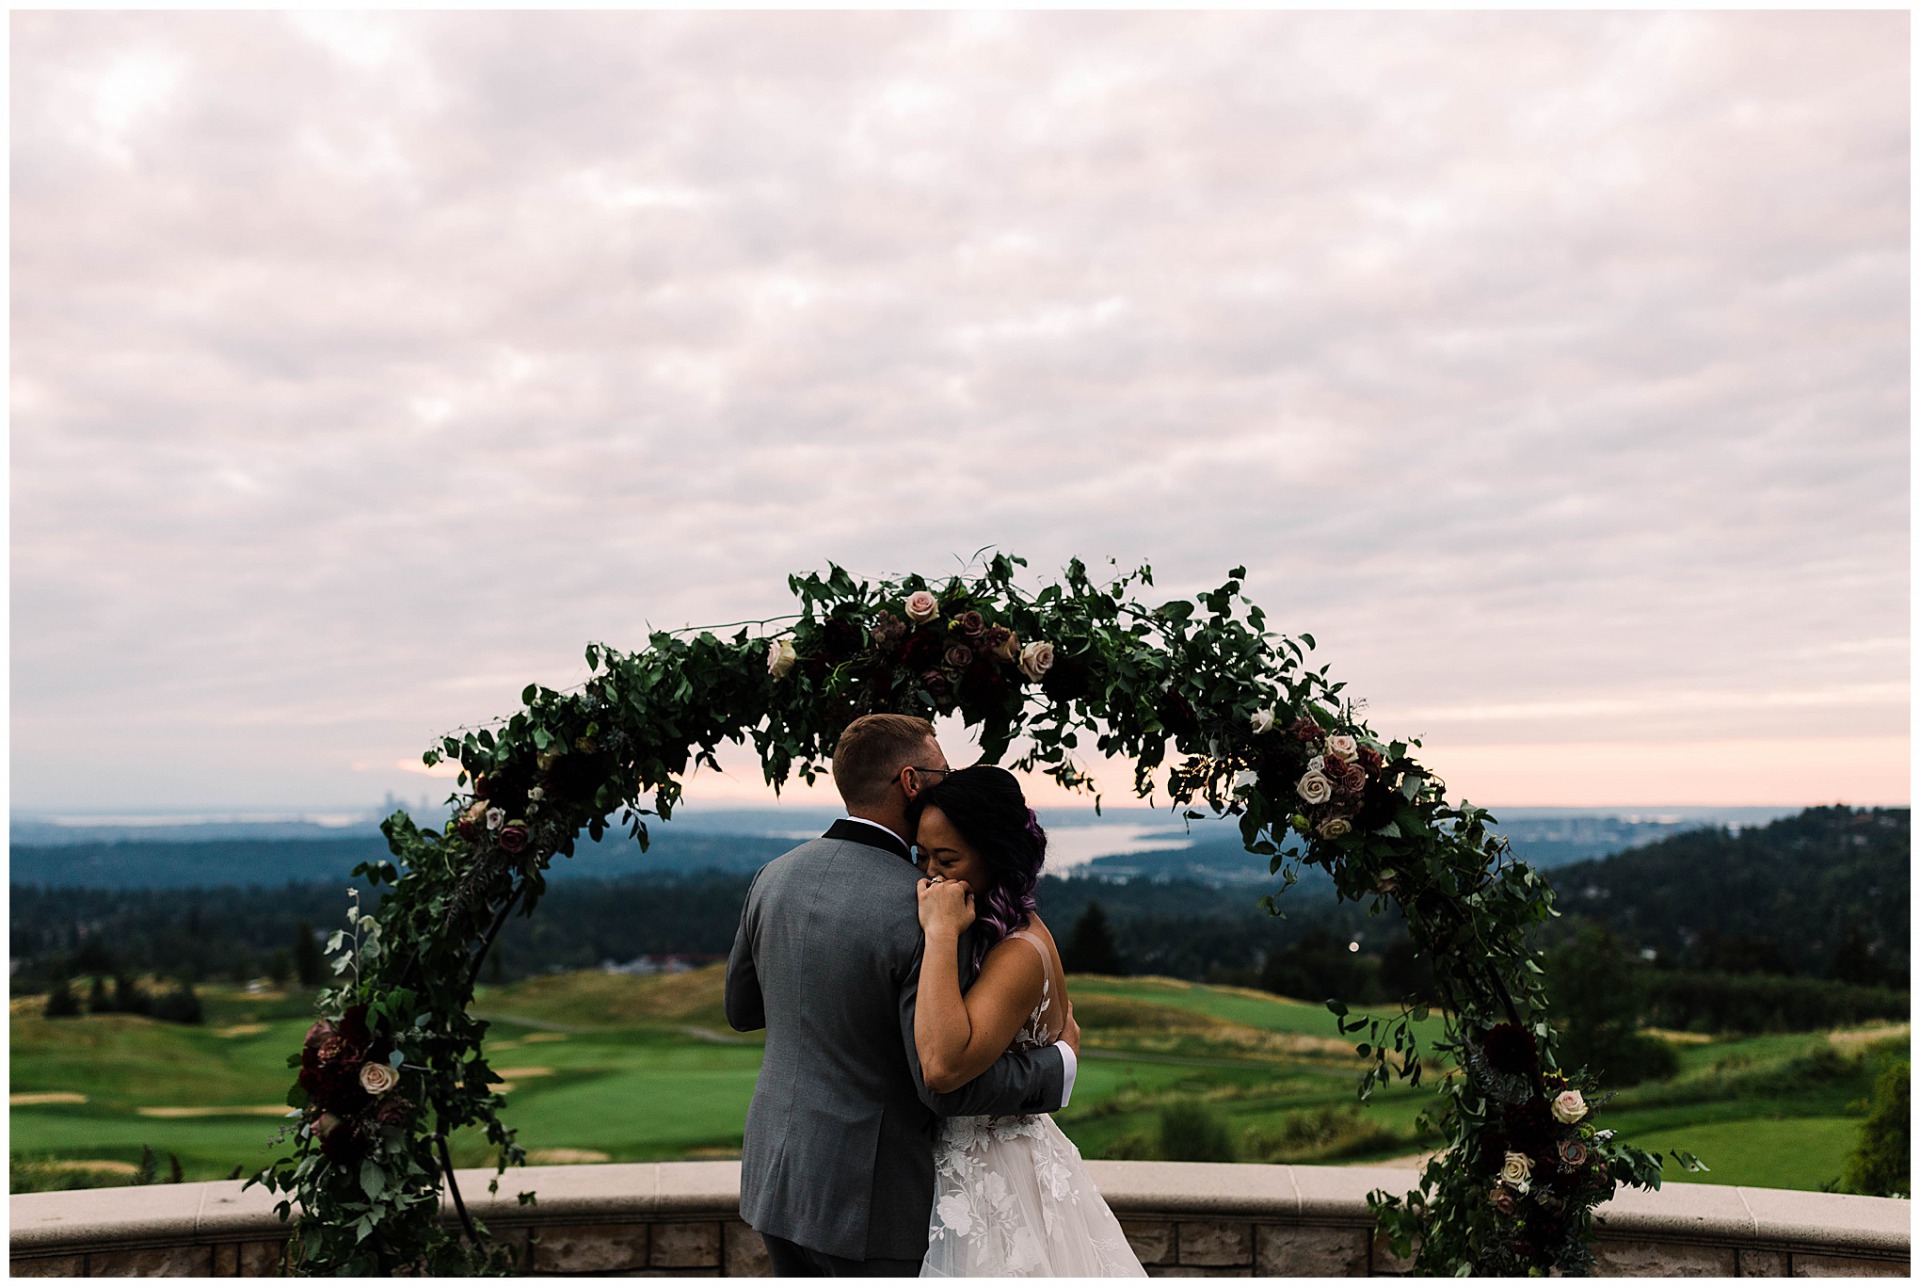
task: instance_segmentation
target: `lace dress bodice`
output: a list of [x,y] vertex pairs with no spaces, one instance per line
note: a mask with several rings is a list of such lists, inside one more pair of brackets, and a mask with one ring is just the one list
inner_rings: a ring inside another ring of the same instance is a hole
[[[1119,1225],[1088,1176],[1077,1149],[1048,1114],[954,1117],[944,1120],[935,1148],[936,1191],[922,1276],[1145,1276]],[[1065,992],[1049,948],[1034,934],[1022,929],[1007,936],[1029,942],[1043,960],[1042,998],[1010,1043],[1011,1051],[1031,1050],[1054,1043],[1065,1028],[1066,1007],[1055,1003]]]

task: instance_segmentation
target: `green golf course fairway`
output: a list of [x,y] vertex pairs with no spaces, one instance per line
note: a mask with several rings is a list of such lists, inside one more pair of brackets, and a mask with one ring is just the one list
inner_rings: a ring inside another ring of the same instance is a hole
[[[1397,1083],[1379,1090],[1363,1115],[1347,1118],[1362,1063],[1322,1005],[1172,980],[1077,977],[1069,985],[1084,1032],[1083,1058],[1072,1104],[1058,1119],[1087,1156],[1144,1155],[1168,1106],[1196,1101],[1222,1123],[1240,1158],[1333,1163],[1409,1159],[1432,1149],[1414,1121],[1432,1093]],[[488,1054],[524,1148],[570,1160],[634,1161],[735,1155],[761,1055],[759,1034],[734,1034],[723,1020],[719,966],[682,975],[635,977],[595,972],[541,977],[480,992],[474,1010],[492,1022]],[[204,988],[205,1026],[183,1027],[120,1014],[47,1021],[33,997],[12,1004],[12,1094],[82,1096],[83,1102],[14,1103],[10,1113],[14,1160],[138,1160],[143,1146],[178,1157],[189,1180],[252,1172],[267,1163],[291,1076],[285,1062],[311,1022],[311,995]],[[1682,1051],[1682,1072],[1674,1081],[1625,1091],[1606,1109],[1605,1123],[1646,1148],[1692,1150],[1714,1168],[1704,1176],[1668,1171],[1672,1180],[1817,1189],[1836,1177],[1857,1135],[1868,1073],[1860,1059],[1838,1056],[1820,1033],[1694,1043]],[[1341,1130],[1310,1144],[1275,1144],[1311,1114],[1339,1117]],[[492,1158],[478,1137],[456,1140],[458,1162],[482,1166]],[[1427,1041],[1439,1034],[1437,1017],[1417,1026]]]

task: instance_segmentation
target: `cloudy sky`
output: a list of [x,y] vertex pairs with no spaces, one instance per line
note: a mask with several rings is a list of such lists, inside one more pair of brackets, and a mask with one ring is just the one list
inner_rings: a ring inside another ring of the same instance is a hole
[[[786,574],[836,561],[863,573],[939,572],[994,544],[1053,574],[1071,557],[1153,562],[1163,591],[1208,589],[1236,562],[1281,629],[1309,632],[1384,734],[1419,734],[1456,793],[1489,804],[1906,802],[1909,710],[1908,17],[1905,13],[1103,14],[39,14],[12,15],[11,783],[15,810],[324,807],[445,789],[406,768],[442,729],[510,712],[525,682],[577,683],[586,640],[637,646],[647,629],[783,613]],[[753,795],[749,771],[697,785],[696,796]]]

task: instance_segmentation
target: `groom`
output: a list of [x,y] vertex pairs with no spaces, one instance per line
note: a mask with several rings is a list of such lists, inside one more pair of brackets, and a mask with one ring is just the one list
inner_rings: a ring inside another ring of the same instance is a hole
[[[776,1274],[784,1276],[917,1275],[926,1249],[934,1186],[933,1141],[940,1117],[1047,1112],[1066,1106],[1077,1066],[1077,1041],[1004,1056],[978,1079],[951,1093],[933,1093],[924,1084],[914,1041],[915,1000],[924,941],[918,920],[910,802],[950,770],[928,721],[900,715],[871,715],[847,726],[832,755],[832,774],[849,813],[824,833],[768,864],[754,877],[728,964],[724,1007],[735,1030],[767,1029],[766,1051],[745,1125],[741,1186],[741,1215],[764,1239]],[[963,979],[971,945],[962,937]]]

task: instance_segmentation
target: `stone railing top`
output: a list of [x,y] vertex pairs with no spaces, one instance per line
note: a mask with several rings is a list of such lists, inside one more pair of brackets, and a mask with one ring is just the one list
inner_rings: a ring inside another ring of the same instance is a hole
[[[1843,1248],[1854,1254],[1905,1258],[1910,1248],[1910,1201],[1824,1193],[1682,1183],[1653,1193],[1624,1189],[1597,1212],[1607,1235],[1762,1245],[1811,1250]],[[1370,1225],[1365,1196],[1376,1187],[1403,1194],[1415,1185],[1417,1172],[1404,1168],[1091,1161],[1087,1167],[1110,1205],[1124,1217],[1152,1214],[1260,1217],[1301,1223]],[[238,1181],[99,1189],[16,1195],[10,1199],[12,1253],[49,1254],[70,1247],[128,1246],[272,1237],[285,1228],[274,1214],[277,1196]],[[502,1175],[497,1195],[488,1193],[492,1170],[459,1171],[461,1192],[474,1214],[496,1225],[657,1218],[738,1210],[739,1162],[719,1161],[531,1167]],[[538,1204],[521,1206],[516,1196],[527,1189],[538,1193]]]

